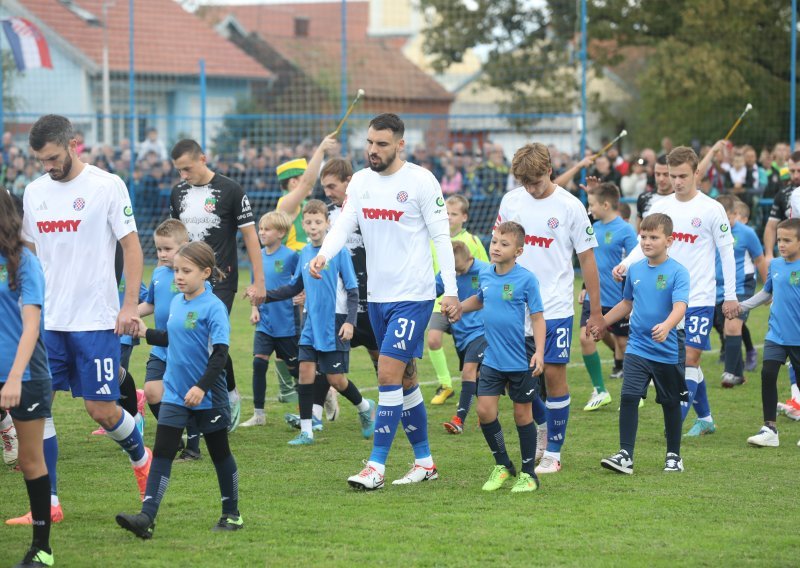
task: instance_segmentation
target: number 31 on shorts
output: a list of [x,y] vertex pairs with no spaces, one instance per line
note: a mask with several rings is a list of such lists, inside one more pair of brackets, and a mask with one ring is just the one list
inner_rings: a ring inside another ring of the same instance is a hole
[[[395,336],[399,338],[403,338],[410,341],[412,339],[415,327],[415,321],[404,318],[398,318],[397,323],[399,325],[399,329],[395,330]],[[405,333],[408,332],[408,335]]]

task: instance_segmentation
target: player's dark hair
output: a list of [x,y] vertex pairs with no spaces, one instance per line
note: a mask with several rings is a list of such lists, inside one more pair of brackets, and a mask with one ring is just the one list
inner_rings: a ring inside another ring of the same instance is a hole
[[190,154],[192,158],[196,158],[203,154],[202,149],[198,142],[192,139],[182,139],[174,145],[171,151],[171,156],[172,160],[176,160],[187,154]]
[[730,195],[719,195],[716,199],[723,207],[726,213],[729,214],[735,212],[736,201],[740,201],[734,196]]
[[460,206],[461,213],[468,215],[470,204],[469,200],[464,196],[460,194],[456,194],[448,197],[445,203],[456,203]]
[[353,170],[350,161],[340,158],[333,158],[326,163],[320,174],[320,179],[321,179],[327,176],[333,176],[341,182],[347,181],[353,174]]
[[525,229],[519,224],[512,221],[507,221],[500,224],[496,227],[495,232],[506,235],[513,235],[515,238],[517,247],[523,247],[525,242]]
[[796,238],[800,239],[800,218],[792,218],[781,221],[777,226],[777,230],[782,229],[794,231]]
[[667,162],[667,156],[666,154],[662,154],[658,156],[656,160],[656,164],[661,165],[668,165]]
[[619,213],[623,220],[629,221],[632,213],[630,206],[626,203],[620,202],[618,208]]
[[796,163],[800,163],[800,151],[794,151],[790,156],[789,160]]
[[370,121],[369,126],[375,130],[392,130],[395,139],[399,139],[403,137],[405,129],[404,123],[395,113],[383,113],[376,116]]
[[189,242],[190,238],[187,230],[184,224],[179,219],[167,219],[158,225],[154,231],[154,235],[160,237],[165,237],[174,239],[176,243],[180,244]]
[[175,256],[181,256],[204,271],[207,268],[211,270],[211,277],[219,281],[225,278],[225,274],[216,266],[216,258],[213,250],[207,243],[200,241],[195,241],[182,245],[177,252]]
[[66,117],[60,115],[50,114],[41,117],[35,122],[29,134],[29,144],[34,151],[39,151],[48,143],[52,143],[64,148],[68,147],[71,140],[76,137],[72,124]]
[[11,196],[4,188],[0,187],[0,252],[6,259],[7,282],[9,289],[15,290],[18,272],[21,261],[23,242],[21,236],[21,219]]
[[667,237],[672,236],[673,230],[673,221],[668,215],[660,213],[654,213],[644,217],[639,228],[640,232],[645,231],[662,231]]
[[667,165],[671,167],[677,167],[684,164],[688,164],[694,173],[697,169],[699,162],[698,156],[692,148],[684,146],[680,146],[673,149],[667,156]]
[[611,207],[611,209],[616,211],[619,207],[620,191],[616,184],[609,182],[605,182],[600,184],[591,192],[595,199],[600,203],[608,203]]
[[327,220],[329,214],[328,209],[324,202],[318,199],[312,199],[307,202],[303,208],[302,213],[304,217],[307,214],[323,214]]
[[468,246],[462,241],[458,241],[454,240],[451,242],[454,255],[460,255],[467,259],[472,256]]

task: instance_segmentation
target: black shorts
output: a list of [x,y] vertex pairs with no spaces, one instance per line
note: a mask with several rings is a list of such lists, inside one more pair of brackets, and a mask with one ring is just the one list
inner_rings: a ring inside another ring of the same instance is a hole
[[766,339],[763,349],[763,361],[777,361],[784,365],[788,358],[794,369],[800,369],[800,346],[788,346],[780,345]]
[[685,380],[685,368],[679,362],[671,364],[653,361],[637,355],[626,353],[624,358],[623,367],[624,376],[621,391],[621,396],[630,396],[646,398],[648,385],[652,379],[656,389],[656,402],[663,405],[673,405],[688,401],[688,390]]
[[451,333],[451,324],[448,318],[443,314],[439,311],[434,311],[431,316],[429,323],[428,330],[436,330],[440,331],[444,333]]
[[469,363],[477,363],[480,368],[488,344],[483,334],[470,342],[463,351],[457,349],[457,353],[459,358],[459,371],[463,370],[464,364]]
[[757,282],[754,274],[746,274],[745,277],[744,290],[744,294],[747,298],[752,297],[755,293]]
[[536,395],[536,385],[537,381],[529,370],[508,372],[498,370],[484,365],[481,369],[481,375],[477,385],[477,396],[499,396],[505,394],[507,386],[509,397],[512,401],[518,403],[531,403]]
[[326,352],[318,351],[309,345],[300,345],[298,351],[298,360],[303,363],[308,361],[316,363],[318,372],[326,374],[341,374],[349,372],[349,351],[336,351]]
[[188,408],[180,405],[162,402],[160,407],[158,419],[158,424],[180,429],[184,429],[189,422],[190,418],[193,418],[200,433],[205,434],[212,433],[227,428],[230,422],[230,410],[228,406],[201,410]]
[[[613,335],[621,337],[627,337],[629,334],[629,318],[624,318],[608,327],[608,331]],[[585,327],[590,316],[590,303],[586,300],[582,305],[582,309],[580,321],[580,328]],[[612,307],[602,307],[601,311],[604,316],[614,308]]]
[[236,294],[236,288],[231,288],[227,285],[223,287],[219,286],[214,286],[212,290],[214,295],[218,297],[225,305],[228,313],[230,315]]
[[[51,418],[52,383],[50,379],[33,379],[21,382],[21,396],[19,405],[9,411],[10,414],[14,420],[25,421],[47,418]],[[5,381],[0,384],[0,392],[5,385]]]
[[298,339],[296,336],[284,337],[274,337],[260,331],[256,331],[254,335],[253,355],[261,355],[269,358],[274,351],[277,358],[283,360],[286,364],[292,376],[297,376],[298,350]]
[[146,368],[145,383],[153,381],[162,381],[166,370],[166,362],[151,354],[146,364]]
[[350,347],[353,348],[361,346],[365,347],[368,351],[377,351],[379,350],[369,317],[368,312],[358,312],[357,318],[352,339],[350,341]]

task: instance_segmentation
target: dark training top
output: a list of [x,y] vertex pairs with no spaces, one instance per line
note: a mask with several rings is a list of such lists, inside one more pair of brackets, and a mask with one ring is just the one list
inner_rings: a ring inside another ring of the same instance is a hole
[[183,181],[177,184],[172,190],[170,201],[170,216],[180,220],[186,227],[191,240],[206,242],[215,252],[217,265],[227,277],[215,285],[215,289],[237,290],[238,282],[237,230],[242,227],[254,224],[254,216],[247,196],[240,185],[231,179],[216,173],[206,186],[193,186]]

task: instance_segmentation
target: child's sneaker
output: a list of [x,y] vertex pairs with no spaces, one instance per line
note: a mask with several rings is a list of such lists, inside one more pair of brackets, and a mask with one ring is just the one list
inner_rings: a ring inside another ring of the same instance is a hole
[[510,468],[503,465],[495,465],[491,473],[489,478],[482,487],[482,491],[494,491],[500,489],[509,478],[516,474],[511,472],[513,471],[513,463]]
[[262,426],[266,424],[266,416],[263,414],[254,414],[250,419],[240,424],[241,428],[246,428],[256,426]]
[[539,486],[538,478],[525,472],[521,472],[516,482],[510,492],[532,492],[537,490]]
[[663,471],[666,472],[683,472],[684,468],[683,461],[679,455],[671,452],[666,454],[665,465]]
[[713,421],[714,420],[708,421],[697,419],[692,427],[683,437],[697,437],[711,434],[715,433],[716,429],[715,424]]
[[355,475],[348,478],[348,484],[353,488],[357,490],[369,491],[379,489],[384,486],[384,475],[380,474],[377,470],[368,464],[367,463],[362,471]]
[[338,392],[334,387],[329,387],[324,403],[324,408],[328,422],[335,421],[339,413]]
[[721,379],[721,386],[724,388],[732,388],[739,385],[743,384],[747,381],[744,376],[738,376],[727,372],[723,372]]
[[151,539],[153,535],[155,524],[149,516],[142,512],[135,514],[127,514],[121,513],[116,516],[117,525],[133,533],[138,537],[144,539]]
[[224,514],[212,528],[211,530],[215,532],[226,531],[235,531],[244,528],[243,520],[241,515]]
[[543,474],[556,473],[561,470],[561,465],[560,461],[549,455],[544,455],[541,460],[539,464],[535,469],[535,474],[539,475]]
[[612,399],[611,395],[606,391],[602,392],[595,392],[582,410],[587,411],[594,411],[598,409],[611,403]]
[[629,454],[626,450],[622,449],[620,451],[612,456],[601,460],[601,466],[615,472],[629,475],[633,473],[633,461]]
[[452,434],[461,434],[463,431],[463,422],[458,416],[454,416],[450,421],[443,423],[445,430]]
[[314,443],[314,438],[309,436],[306,432],[300,432],[295,438],[288,442],[289,445],[295,446],[306,445],[310,445]]
[[748,437],[747,441],[749,445],[760,447],[779,447],[779,437],[777,432],[765,425],[761,427],[760,431],[756,435]]

